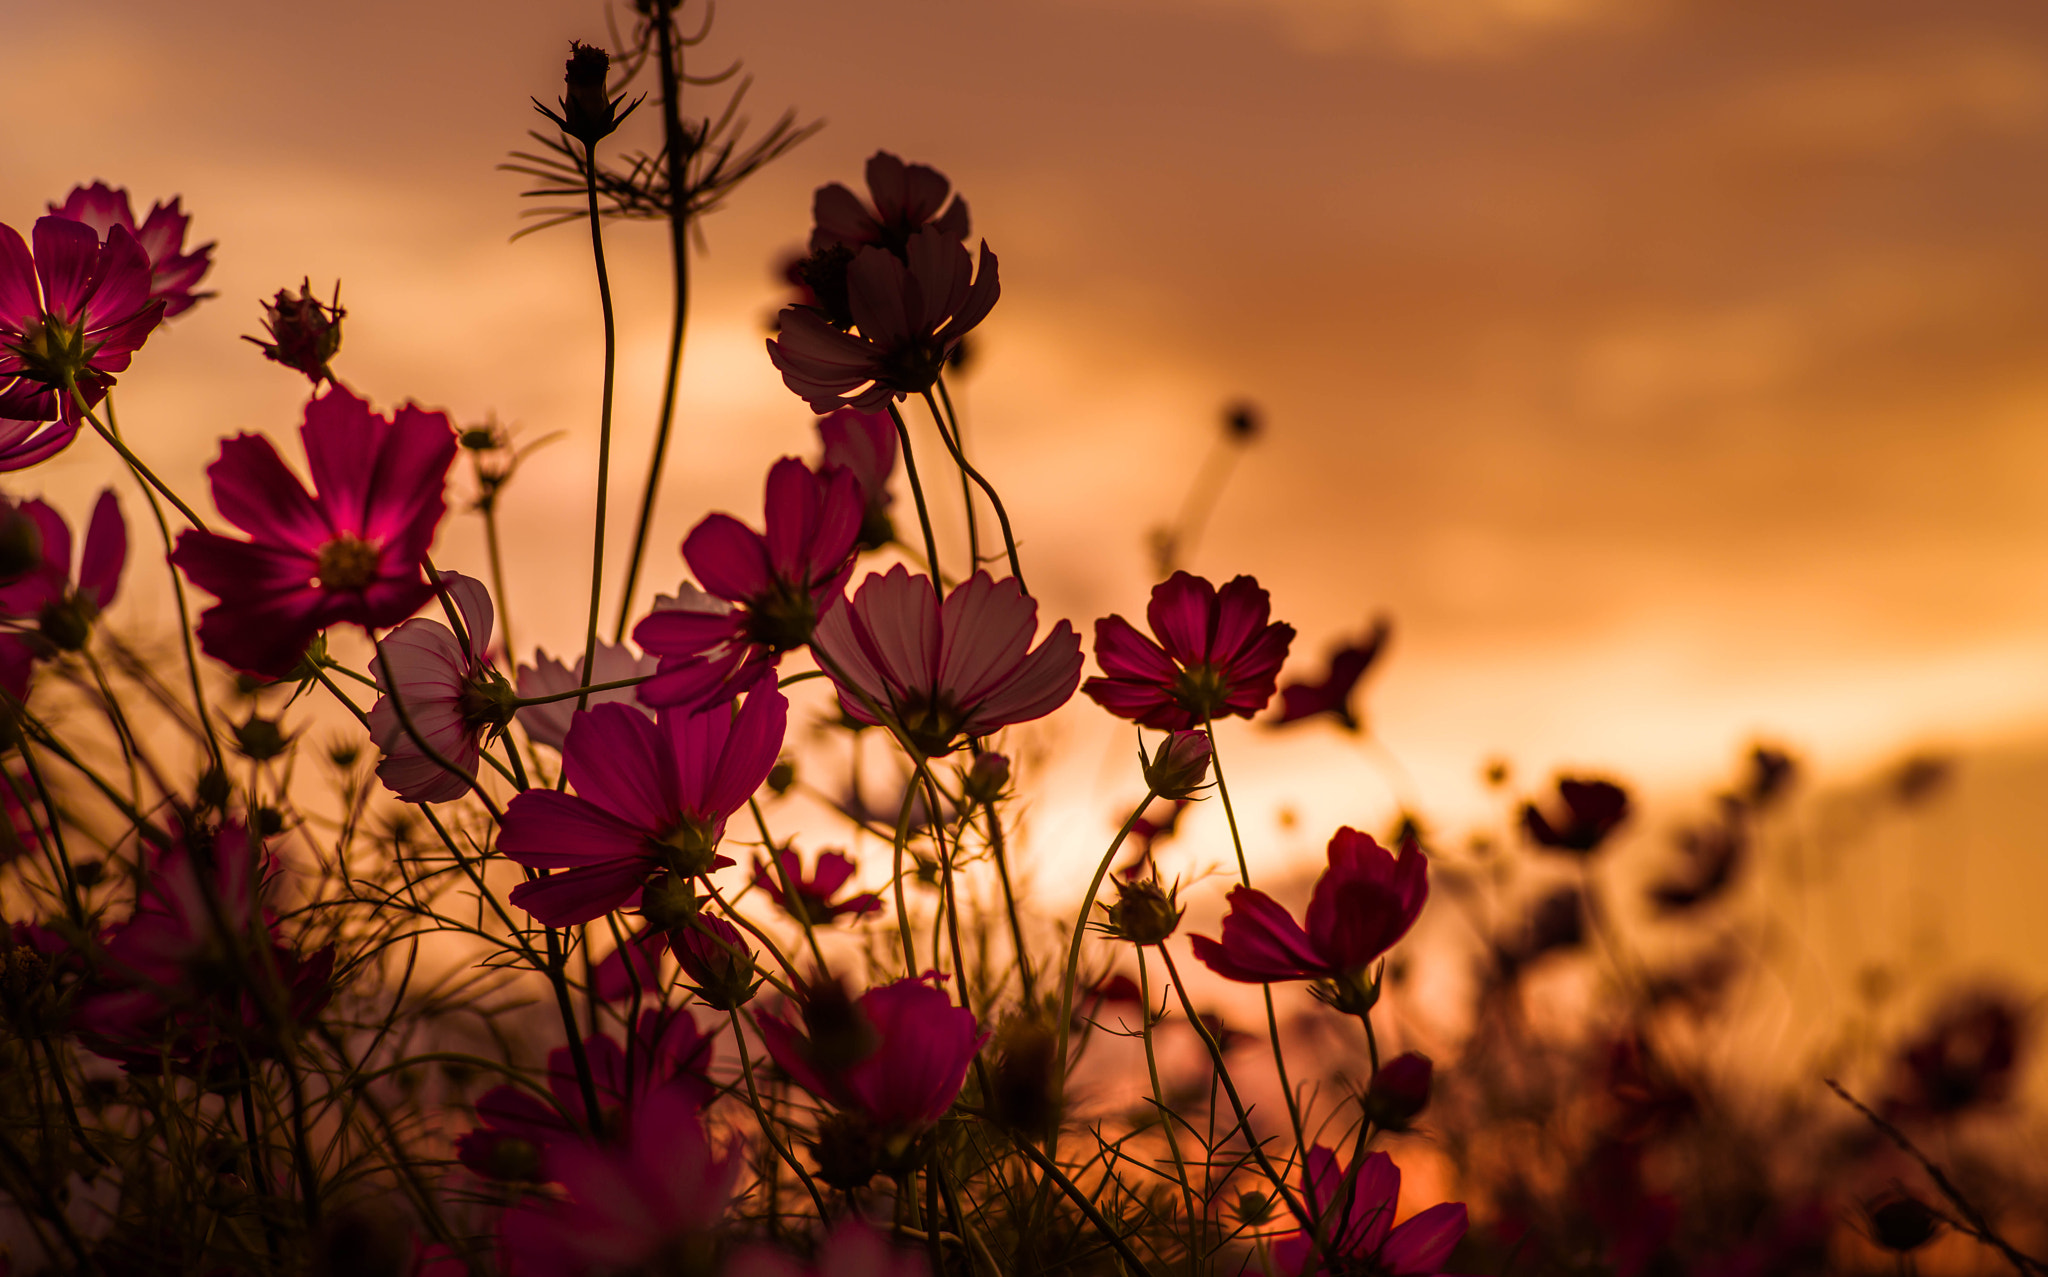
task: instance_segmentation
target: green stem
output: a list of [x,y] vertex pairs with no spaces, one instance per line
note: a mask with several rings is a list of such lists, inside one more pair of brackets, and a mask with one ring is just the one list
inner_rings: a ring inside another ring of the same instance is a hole
[[892,398],[885,405],[896,427],[908,479],[911,486],[926,549],[926,561],[933,589],[943,604],[944,592],[934,530],[914,459],[911,441],[907,426],[900,411]]
[[[586,142],[584,167],[591,238],[602,313],[604,351],[595,522],[592,557],[591,590],[583,667],[579,683],[588,687],[594,668],[603,571],[605,526],[607,513],[609,456],[616,368],[616,325],[605,257],[598,203],[594,143]],[[588,708],[588,691],[578,698],[577,710]]]
[[[941,436],[960,469],[979,486],[990,501],[1000,524],[1012,573],[1020,589],[1027,594],[1012,526],[1003,503],[993,487],[966,459],[960,443],[953,433],[948,431],[944,422],[939,415],[939,409],[928,390],[925,397]],[[941,394],[945,390],[941,381]],[[957,432],[957,420],[953,428]]]
[[1167,1141],[1185,1203],[1190,1271],[1194,1272],[1200,1251],[1199,1230],[1206,1218],[1197,1211],[1194,1194],[1174,1126],[1177,1116],[1166,1102],[1156,1061],[1153,1014],[1145,946],[1139,945],[1137,950],[1141,995],[1141,1026],[1150,1083],[1159,1119],[1164,1127]]

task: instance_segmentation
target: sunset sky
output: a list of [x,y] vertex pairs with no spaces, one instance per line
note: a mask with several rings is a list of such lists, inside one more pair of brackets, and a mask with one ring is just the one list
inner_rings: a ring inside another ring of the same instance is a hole
[[[1482,761],[1508,757],[1531,787],[1560,767],[1599,768],[1680,798],[1723,780],[1750,739],[1782,740],[1840,779],[1918,747],[2023,748],[2048,722],[2048,10],[2019,0],[1817,0],[1055,0],[1034,4],[730,0],[699,65],[745,58],[757,124],[789,107],[828,126],[707,221],[681,425],[647,590],[674,588],[679,536],[713,505],[757,517],[760,477],[774,456],[813,450],[810,413],[781,386],[760,345],[781,292],[770,266],[807,234],[810,192],[884,147],[949,173],[1002,262],[1003,291],[966,394],[973,448],[1009,502],[1048,613],[1077,620],[1143,607],[1146,530],[1174,510],[1231,398],[1262,404],[1269,430],[1238,471],[1190,566],[1215,578],[1254,572],[1299,631],[1303,671],[1380,609],[1396,618],[1396,644],[1369,697],[1373,723],[1446,826],[1478,818]],[[119,393],[133,444],[191,494],[222,433],[291,430],[306,387],[240,342],[278,286],[341,281],[349,316],[339,374],[380,404],[413,398],[469,421],[493,413],[528,437],[566,430],[509,497],[513,603],[529,642],[574,650],[586,587],[599,347],[586,237],[572,225],[514,243],[522,179],[493,168],[536,121],[526,98],[554,96],[567,39],[611,42],[595,0],[375,0],[325,7],[243,1],[0,3],[0,221],[22,228],[74,183],[101,177],[148,200],[182,193],[199,237],[219,240],[213,300],[150,341]],[[636,487],[658,393],[667,296],[663,232],[634,224],[610,230],[623,348],[617,474]],[[1275,743],[1246,728],[1247,785],[1301,809],[1304,848],[1338,820],[1381,821],[1386,800],[1372,770],[1322,732]],[[113,471],[90,440],[28,479],[77,511]],[[444,534],[442,562],[482,569],[473,525]],[[1067,730],[1120,752],[1126,741],[1084,708]],[[1125,784],[1088,798],[1096,822]]]

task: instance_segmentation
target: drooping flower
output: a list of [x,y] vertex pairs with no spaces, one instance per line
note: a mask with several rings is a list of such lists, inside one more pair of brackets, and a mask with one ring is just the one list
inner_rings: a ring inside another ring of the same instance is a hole
[[886,574],[869,575],[847,605],[828,611],[817,627],[814,647],[838,688],[843,711],[857,722],[880,724],[871,703],[894,718],[914,746],[930,757],[949,752],[963,737],[983,737],[997,728],[1046,716],[1070,699],[1080,674],[1079,637],[1065,619],[1058,622],[1036,649],[1027,650],[1037,630],[1037,604],[1010,578],[997,582],[981,571],[951,591],[941,608],[927,578],[897,565]]
[[[827,925],[844,915],[859,916],[882,909],[881,896],[867,891],[836,902],[833,898],[855,873],[855,863],[841,852],[827,851],[818,856],[812,877],[804,877],[801,857],[794,849],[778,852],[780,872],[763,857],[755,856],[753,883],[788,915],[814,925]],[[787,895],[782,887],[785,875],[790,890]]]
[[944,1117],[958,1094],[971,1061],[988,1036],[979,1032],[972,1012],[956,1006],[927,979],[905,979],[871,989],[851,1002],[851,1023],[822,1024],[816,1008],[835,1004],[836,998],[815,999],[803,1006],[808,1035],[774,1014],[762,1013],[759,1018],[764,1043],[777,1063],[801,1087],[838,1108],[866,1119],[878,1131],[899,1135],[917,1132]]
[[127,551],[126,529],[115,494],[109,489],[96,502],[74,578],[70,528],[56,511],[40,500],[27,501],[19,509],[38,529],[41,545],[41,565],[26,575],[0,587],[0,617],[22,624],[24,630],[0,635],[0,647],[20,649],[14,660],[79,651],[85,646],[98,615],[115,599]]
[[1206,719],[1234,716],[1250,718],[1264,708],[1274,693],[1276,679],[1295,633],[1286,623],[1269,623],[1270,598],[1251,576],[1238,576],[1218,589],[1205,579],[1178,571],[1153,589],[1146,615],[1158,642],[1142,634],[1122,616],[1112,615],[1096,621],[1095,657],[1104,675],[1087,679],[1081,690],[1113,714],[1159,730],[1181,730],[1202,725]]
[[820,472],[840,468],[852,474],[859,485],[865,505],[857,548],[870,551],[890,544],[896,536],[889,510],[893,499],[888,486],[896,464],[899,443],[893,421],[884,413],[863,412],[851,408],[836,410],[816,423],[823,445]]
[[289,672],[318,632],[345,621],[373,629],[402,622],[434,595],[421,567],[444,509],[444,478],[456,452],[456,435],[446,414],[408,405],[386,418],[342,386],[333,386],[308,403],[301,434],[316,491],[309,494],[266,438],[246,434],[223,442],[220,456],[209,468],[216,504],[227,519],[252,537],[248,542],[197,529],[181,533],[172,561],[220,601],[202,616],[197,632],[207,653],[241,671],[273,679]]
[[[581,688],[582,658],[566,664],[536,648],[533,664],[519,664],[516,675],[517,694],[521,699],[553,695]],[[517,719],[532,740],[560,751],[577,708],[577,698],[571,697],[560,700],[518,707]],[[591,677],[594,685],[654,674],[658,663],[653,655],[636,655],[629,647],[599,640]],[[587,707],[616,703],[640,707],[635,686],[590,693]],[[651,719],[652,710],[642,710]]]
[[665,869],[687,879],[734,862],[716,852],[727,821],[762,784],[782,745],[788,702],[768,679],[750,691],[737,715],[722,705],[695,716],[664,709],[654,722],[624,705],[603,705],[576,715],[564,748],[563,767],[574,795],[536,788],[516,796],[507,807],[498,847],[509,859],[528,867],[556,871],[515,887],[510,899],[550,927],[583,923],[625,904],[654,874]]
[[1375,618],[1371,631],[1359,642],[1341,644],[1331,654],[1327,676],[1317,682],[1293,681],[1280,688],[1281,710],[1271,725],[1279,726],[1326,714],[1334,718],[1346,731],[1357,732],[1363,728],[1363,718],[1352,704],[1357,686],[1383,653],[1391,633],[1391,624],[1385,617]]
[[104,244],[116,226],[132,234],[147,255],[151,273],[149,298],[164,302],[163,318],[170,319],[215,294],[193,290],[210,268],[215,243],[209,242],[184,252],[190,218],[181,210],[181,199],[175,196],[168,204],[154,203],[146,219],[137,226],[128,191],[96,180],[92,185],[75,187],[62,205],[49,205],[50,214],[87,225]]
[[1197,935],[1192,942],[1195,956],[1223,978],[1249,983],[1307,980],[1327,982],[1331,999],[1345,1011],[1370,998],[1369,966],[1405,935],[1421,912],[1428,893],[1426,858],[1412,846],[1397,857],[1368,835],[1346,826],[1335,833],[1327,848],[1328,866],[1313,888],[1304,930],[1282,906],[1264,893],[1244,885],[1232,889],[1220,941]]
[[773,668],[783,653],[808,643],[820,617],[838,601],[851,570],[863,509],[855,476],[845,470],[815,474],[798,459],[784,457],[771,468],[766,486],[764,535],[725,514],[712,514],[699,523],[684,542],[682,555],[710,595],[733,605],[724,611],[684,608],[656,611],[635,626],[634,641],[661,659],[660,674],[639,689],[642,702],[692,711],[723,703]]
[[1463,1203],[1442,1203],[1417,1213],[1399,1226],[1394,1225],[1402,1173],[1385,1152],[1373,1152],[1357,1170],[1350,1200],[1339,1202],[1344,1176],[1331,1149],[1318,1144],[1306,1155],[1301,1184],[1305,1209],[1318,1220],[1328,1262],[1309,1231],[1296,1232],[1273,1243],[1274,1270],[1285,1277],[1328,1277],[1366,1271],[1391,1277],[1426,1277],[1440,1273],[1467,1230],[1467,1212]]
[[88,405],[97,404],[163,317],[165,304],[151,298],[152,275],[149,257],[132,232],[116,225],[103,242],[90,226],[65,217],[45,216],[33,227],[34,252],[14,229],[0,224],[0,417],[37,421],[64,419],[75,427],[81,416],[68,388],[74,386]]
[[277,937],[268,899],[276,862],[243,827],[230,821],[215,833],[183,839],[155,853],[135,913],[105,933],[92,993],[77,1007],[73,1023],[91,1050],[121,1062],[130,1072],[154,1072],[167,1063],[176,1071],[223,1078],[244,1054],[262,1060],[290,1048],[281,1037],[320,1012],[331,996],[335,950],[330,944],[308,957]]
[[664,1271],[710,1271],[719,1241],[714,1230],[726,1213],[742,1163],[737,1146],[716,1155],[704,1133],[696,1104],[688,1096],[663,1088],[641,1105],[618,1143],[605,1145],[563,1140],[548,1147],[544,1172],[566,1191],[563,1199],[528,1198],[504,1212],[501,1255],[510,1277],[583,1277],[653,1270],[650,1265],[662,1260]]
[[835,182],[818,188],[814,196],[814,227],[809,244],[813,252],[835,245],[857,248],[877,245],[902,255],[914,234],[928,226],[962,243],[970,233],[969,212],[964,198],[953,196],[949,180],[940,172],[923,164],[906,164],[891,152],[879,151],[865,165],[865,177],[872,206],[866,205],[845,185]]
[[1562,777],[1556,783],[1563,810],[1556,816],[1547,815],[1533,803],[1523,804],[1521,824],[1532,841],[1544,848],[1584,855],[1597,851],[1630,814],[1630,797],[1624,787],[1604,779]]
[[[701,1108],[714,1094],[707,1073],[713,1050],[713,1039],[701,1033],[687,1010],[644,1010],[637,1024],[631,1054],[606,1032],[584,1039],[584,1052],[600,1107],[599,1139],[615,1138],[629,1127],[634,1111],[658,1091],[672,1090]],[[546,1154],[553,1144],[589,1134],[588,1115],[571,1049],[562,1045],[549,1053],[547,1082],[552,1104],[522,1086],[502,1085],[482,1094],[474,1106],[481,1125],[456,1139],[457,1158],[485,1178],[539,1182],[546,1174]]]
[[1000,295],[998,261],[984,241],[980,246],[978,268],[961,242],[932,226],[913,234],[903,257],[877,246],[859,249],[846,269],[846,318],[856,331],[843,330],[821,308],[786,307],[779,316],[779,337],[767,340],[769,356],[789,388],[822,415],[844,406],[873,411],[892,399],[929,390],[962,338],[988,315]]
[[[413,733],[434,752],[474,778],[488,734],[500,732],[512,717],[511,687],[488,658],[495,610],[482,583],[453,572],[441,573],[442,585],[462,620],[467,642],[439,620],[417,618],[404,622],[382,641],[379,655],[370,662],[370,673],[384,692],[368,712],[370,734],[384,755],[376,774],[385,785],[406,802],[446,802],[464,797],[472,787],[421,748]],[[393,688],[403,704],[404,718],[393,701]]]

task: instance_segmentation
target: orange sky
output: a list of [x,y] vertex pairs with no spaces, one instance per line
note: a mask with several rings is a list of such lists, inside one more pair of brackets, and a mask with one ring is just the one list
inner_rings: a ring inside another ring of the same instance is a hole
[[[1004,290],[967,395],[975,450],[1008,498],[1048,611],[1080,620],[1143,606],[1143,533],[1176,505],[1225,400],[1248,394],[1266,407],[1271,431],[1238,472],[1192,566],[1213,576],[1257,573],[1312,657],[1379,608],[1397,617],[1397,646],[1371,697],[1376,724],[1446,823],[1479,813],[1478,763],[1499,753],[1534,781],[1558,766],[1597,766],[1680,794],[1724,778],[1743,744],[1763,732],[1843,775],[1915,745],[2031,735],[2048,717],[2048,13],[2021,0],[1827,0],[1805,5],[1696,0],[1064,0],[1023,6],[782,0],[724,6],[704,66],[745,55],[757,119],[791,104],[829,127],[709,219],[677,459],[659,523],[651,586],[673,587],[680,534],[713,504],[755,518],[766,463],[810,446],[810,419],[761,352],[772,258],[806,234],[810,191],[883,146],[952,174],[1002,261]],[[148,199],[179,192],[219,251],[214,300],[152,339],[120,391],[125,429],[189,493],[223,432],[291,429],[304,386],[234,338],[258,327],[257,299],[303,276],[342,283],[350,314],[340,373],[370,397],[569,432],[512,496],[513,600],[526,634],[562,648],[578,641],[586,565],[599,346],[585,240],[571,227],[512,244],[521,180],[492,168],[534,122],[525,98],[554,95],[567,38],[608,41],[601,10],[582,0],[386,0],[318,7],[237,1],[9,4],[0,61],[0,219],[21,228],[73,183],[101,176]],[[637,225],[611,233],[623,324],[619,473],[635,485],[658,387],[665,304],[664,238]],[[1304,830],[1382,819],[1384,791],[1322,735],[1256,748],[1244,783],[1304,809]],[[29,479],[77,509],[111,471],[89,441]],[[446,534],[442,562],[481,569],[472,527]],[[1062,729],[1120,751],[1123,741],[1084,709]],[[164,592],[138,577],[135,607]]]

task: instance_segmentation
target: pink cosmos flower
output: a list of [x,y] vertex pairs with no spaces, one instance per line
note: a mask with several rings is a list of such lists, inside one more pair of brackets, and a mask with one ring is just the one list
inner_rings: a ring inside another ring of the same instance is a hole
[[847,605],[828,611],[818,625],[813,645],[838,688],[843,711],[856,721],[879,725],[872,703],[897,720],[913,746],[931,757],[946,753],[963,737],[983,737],[997,728],[1046,716],[1071,698],[1080,674],[1079,636],[1061,619],[1036,649],[1026,652],[1037,629],[1037,606],[1011,578],[997,582],[981,571],[953,590],[940,607],[927,578],[897,566],[885,575],[870,574]]
[[55,400],[43,396],[33,383],[18,381],[10,385],[0,377],[0,473],[24,469],[60,452],[75,439],[81,422],[74,419],[45,420],[16,418],[13,413],[56,412]]
[[516,886],[510,898],[548,926],[577,925],[624,905],[653,874],[665,869],[690,878],[734,862],[715,853],[729,816],[742,807],[765,779],[782,747],[788,702],[768,679],[751,690],[737,715],[722,705],[696,716],[665,709],[654,722],[625,705],[605,705],[576,715],[565,746],[562,763],[574,795],[539,788],[519,794],[507,807],[498,847],[508,858],[527,867],[560,871]]
[[1369,836],[1345,826],[1328,843],[1328,867],[1313,887],[1305,931],[1276,900],[1255,889],[1239,885],[1231,891],[1221,941],[1198,936],[1192,940],[1195,956],[1223,978],[1249,983],[1307,980],[1330,981],[1342,990],[1361,988],[1368,967],[1409,931],[1428,897],[1426,857],[1412,847],[1397,858]]
[[884,413],[863,412],[850,408],[837,410],[816,423],[823,445],[820,472],[841,468],[853,475],[861,490],[864,508],[858,547],[863,550],[877,549],[894,541],[895,533],[890,513],[892,497],[888,487],[897,461],[898,440],[893,421]]
[[116,595],[127,551],[126,527],[113,491],[107,490],[96,503],[74,579],[70,528],[58,513],[39,499],[26,502],[19,509],[37,526],[42,544],[42,562],[36,570],[0,587],[0,617],[34,628],[0,635],[0,647],[19,649],[9,663],[83,649],[93,624]]
[[873,209],[863,203],[847,186],[835,182],[819,188],[814,195],[814,226],[809,245],[813,253],[839,244],[851,248],[879,246],[901,253],[915,232],[929,226],[962,243],[971,231],[965,198],[951,196],[950,180],[936,170],[922,164],[906,164],[890,152],[878,151],[866,163],[865,176]]
[[487,734],[501,731],[512,715],[511,690],[488,657],[495,610],[482,583],[453,572],[441,573],[443,586],[462,619],[467,643],[441,621],[423,618],[405,621],[381,642],[381,654],[370,662],[370,673],[384,692],[369,711],[369,730],[384,756],[377,769],[379,780],[406,802],[446,802],[465,797],[471,786],[420,749],[391,701],[389,689],[395,685],[414,730],[434,751],[474,778]]
[[[789,916],[817,925],[828,925],[838,917],[851,914],[857,916],[881,910],[881,897],[873,892],[861,893],[836,902],[832,899],[855,873],[855,863],[843,854],[832,850],[818,855],[813,877],[804,878],[801,857],[793,849],[779,852],[780,874],[765,858],[755,856],[753,883]],[[784,895],[782,876],[786,875],[793,895]]]
[[274,678],[289,672],[318,632],[345,621],[373,629],[404,621],[434,594],[420,568],[444,509],[444,476],[456,453],[456,435],[446,415],[409,405],[387,418],[343,387],[333,386],[308,403],[301,433],[316,491],[310,495],[265,438],[245,434],[226,441],[208,472],[220,513],[253,538],[246,542],[198,529],[182,532],[171,560],[220,602],[205,612],[196,630],[207,653],[243,672]]
[[1310,1232],[1302,1231],[1277,1240],[1272,1251],[1275,1270],[1284,1277],[1329,1277],[1354,1271],[1367,1271],[1392,1277],[1423,1277],[1440,1273],[1467,1230],[1467,1211],[1462,1203],[1442,1203],[1420,1212],[1396,1227],[1394,1223],[1402,1173],[1385,1152],[1372,1152],[1358,1170],[1349,1202],[1338,1202],[1343,1180],[1334,1152],[1319,1144],[1310,1151],[1304,1163],[1302,1187],[1306,1209],[1320,1220],[1330,1263],[1317,1250]]
[[712,1230],[725,1216],[742,1163],[737,1146],[715,1155],[704,1133],[695,1103],[686,1096],[665,1088],[654,1093],[637,1110],[620,1143],[604,1146],[572,1141],[553,1144],[545,1155],[546,1173],[566,1191],[563,1200],[525,1199],[505,1212],[502,1222],[502,1255],[509,1277],[589,1277],[647,1270],[664,1258],[686,1271],[708,1270],[718,1241]]
[[1229,716],[1252,717],[1267,705],[1294,635],[1291,625],[1269,622],[1270,598],[1251,576],[1238,576],[1217,590],[1208,580],[1178,571],[1152,591],[1147,616],[1158,643],[1145,636],[1121,616],[1113,615],[1096,621],[1095,656],[1104,676],[1089,678],[1081,690],[1113,714],[1159,730],[1181,730],[1202,725],[1206,719]]
[[883,1132],[914,1132],[936,1122],[949,1110],[962,1085],[970,1063],[986,1039],[969,1011],[953,1005],[944,993],[926,979],[906,979],[871,989],[851,1004],[861,1033],[833,1035],[859,1038],[868,1049],[851,1053],[825,1046],[822,1038],[805,1035],[772,1013],[758,1017],[763,1040],[775,1061],[799,1086],[843,1110],[864,1116]]
[[139,227],[136,222],[127,190],[96,181],[92,185],[75,187],[62,205],[49,205],[50,214],[88,225],[104,244],[117,226],[134,236],[146,254],[151,268],[150,298],[164,302],[163,318],[169,319],[214,294],[192,291],[211,266],[212,241],[183,252],[190,219],[181,209],[181,199],[174,196],[168,205],[157,202]]
[[813,1262],[805,1266],[788,1254],[758,1243],[741,1248],[721,1271],[720,1277],[928,1277],[929,1267],[925,1255],[916,1248],[892,1245],[884,1236],[857,1216],[848,1214],[819,1242]]
[[[132,233],[116,225],[103,243],[91,227],[65,217],[45,216],[33,226],[34,253],[14,229],[0,224],[0,417],[40,422],[61,418],[75,430],[81,416],[65,387],[74,384],[88,404],[96,404],[163,317],[165,303],[152,299],[150,258]],[[2,433],[15,436],[11,448],[34,452],[46,443],[22,434],[17,423]]]
[[1384,617],[1376,618],[1369,633],[1359,642],[1342,644],[1331,654],[1327,676],[1315,684],[1296,680],[1280,688],[1281,711],[1270,725],[1279,726],[1324,714],[1331,715],[1347,732],[1359,732],[1364,722],[1352,705],[1357,686],[1381,655],[1391,634],[1391,623]]
[[167,1059],[173,1070],[221,1078],[245,1053],[267,1059],[284,1048],[269,1021],[265,1006],[282,1007],[293,1025],[319,1013],[331,995],[335,951],[331,945],[306,958],[276,937],[267,899],[276,864],[242,826],[231,822],[204,839],[181,841],[156,853],[135,913],[106,932],[94,992],[79,1005],[73,1021],[87,1045],[133,1072],[156,1072]]
[[771,468],[766,487],[764,535],[726,514],[712,514],[699,523],[684,542],[683,555],[709,594],[734,605],[723,611],[680,609],[656,611],[636,625],[633,638],[645,650],[661,657],[661,673],[638,690],[644,703],[694,711],[727,701],[774,667],[782,653],[807,644],[820,616],[838,601],[851,569],[863,513],[857,479],[845,470],[816,475],[798,459],[784,457]]
[[[522,698],[552,695],[581,687],[582,658],[567,664],[536,649],[534,664],[519,664],[516,673],[517,695]],[[542,704],[519,706],[516,717],[532,740],[560,751],[578,706],[574,697]],[[637,655],[628,647],[599,641],[592,672],[592,683],[605,683],[654,674],[657,667],[656,657]],[[627,687],[589,694],[588,707],[614,703],[638,707],[637,688]]]
[[[649,1010],[638,1019],[631,1057],[610,1034],[594,1034],[583,1043],[603,1118],[599,1138],[612,1139],[629,1127],[635,1110],[657,1091],[673,1090],[700,1108],[714,1095],[708,1075],[714,1040],[700,1033],[688,1010]],[[554,1144],[586,1134],[587,1114],[571,1050],[565,1045],[549,1053],[547,1083],[552,1105],[523,1086],[496,1086],[479,1097],[474,1107],[481,1125],[455,1140],[457,1158],[485,1178],[533,1182],[545,1177],[547,1151]]]
[[786,307],[779,316],[779,337],[767,340],[769,356],[790,389],[821,414],[847,406],[872,411],[893,399],[930,389],[954,348],[992,309],[1000,294],[997,259],[984,242],[980,245],[978,270],[962,243],[933,226],[912,234],[902,257],[882,247],[860,248],[846,269],[847,318],[858,332],[841,330],[820,308]]

